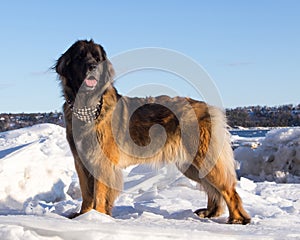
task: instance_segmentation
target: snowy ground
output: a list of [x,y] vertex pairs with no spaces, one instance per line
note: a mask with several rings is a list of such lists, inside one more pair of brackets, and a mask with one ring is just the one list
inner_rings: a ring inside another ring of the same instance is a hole
[[[300,239],[300,185],[297,178],[300,155],[300,129],[272,130],[266,138],[252,139],[232,138],[247,143],[235,150],[235,154],[241,164],[239,172],[243,176],[239,181],[237,189],[243,200],[246,209],[252,217],[252,223],[246,226],[225,224],[228,213],[218,218],[212,219],[200,219],[193,214],[194,210],[206,206],[206,196],[204,192],[200,191],[198,186],[184,177],[173,166],[167,166],[159,170],[155,171],[145,166],[135,166],[124,171],[125,183],[124,190],[116,202],[112,217],[92,211],[70,221],[65,216],[80,209],[80,192],[77,178],[63,128],[49,124],[35,126],[30,128],[0,133],[0,240],[14,239],[131,239]],[[273,176],[273,180],[278,182],[278,171],[288,180],[289,184],[283,184],[263,181]],[[285,167],[280,170],[278,164],[284,156]],[[251,150],[252,143],[258,143],[259,147]],[[252,170],[247,173],[245,163]],[[248,178],[261,181],[254,182]],[[290,164],[285,164],[288,158]],[[255,164],[249,163],[253,159]]]

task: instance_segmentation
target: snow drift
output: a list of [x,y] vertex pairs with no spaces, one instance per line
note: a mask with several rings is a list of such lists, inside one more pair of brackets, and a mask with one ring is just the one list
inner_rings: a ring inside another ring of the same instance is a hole
[[300,183],[300,128],[284,128],[280,129],[276,129],[269,131],[264,139],[260,140],[257,148],[251,148],[246,145],[238,147],[235,151],[235,159],[240,162],[240,166],[239,175],[247,177],[256,181],[262,181],[266,180],[271,181],[275,181],[281,183]]

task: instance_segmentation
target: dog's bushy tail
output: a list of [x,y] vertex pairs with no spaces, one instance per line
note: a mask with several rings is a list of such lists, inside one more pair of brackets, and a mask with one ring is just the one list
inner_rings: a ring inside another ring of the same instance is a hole
[[204,163],[204,168],[201,168],[199,172],[199,177],[202,178],[206,176],[217,164],[219,169],[222,169],[221,173],[223,178],[225,182],[231,185],[235,183],[236,179],[235,166],[235,162],[232,149],[231,147],[230,134],[228,130],[228,127],[225,114],[222,110],[218,108],[213,106],[209,106],[208,109],[211,121],[211,129],[210,140],[207,154],[206,154]]

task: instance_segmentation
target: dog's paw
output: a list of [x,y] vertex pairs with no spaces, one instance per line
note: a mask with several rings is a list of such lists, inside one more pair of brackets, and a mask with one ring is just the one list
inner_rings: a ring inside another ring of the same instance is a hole
[[223,212],[220,208],[219,210],[216,208],[212,209],[208,209],[204,208],[203,209],[199,209],[194,212],[198,217],[203,218],[209,218],[216,217],[220,216]]
[[209,218],[210,216],[210,212],[206,209],[199,209],[195,211],[194,214],[196,214],[198,217],[203,218]]
[[251,220],[251,218],[243,218],[235,219],[229,218],[227,222],[229,224],[240,224],[245,225],[250,224]]

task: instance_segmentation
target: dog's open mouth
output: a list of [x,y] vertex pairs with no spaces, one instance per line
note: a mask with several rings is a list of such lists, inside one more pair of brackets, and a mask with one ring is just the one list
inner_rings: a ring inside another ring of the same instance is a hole
[[86,86],[89,88],[94,88],[97,84],[98,83],[97,79],[93,76],[88,76],[84,81]]

